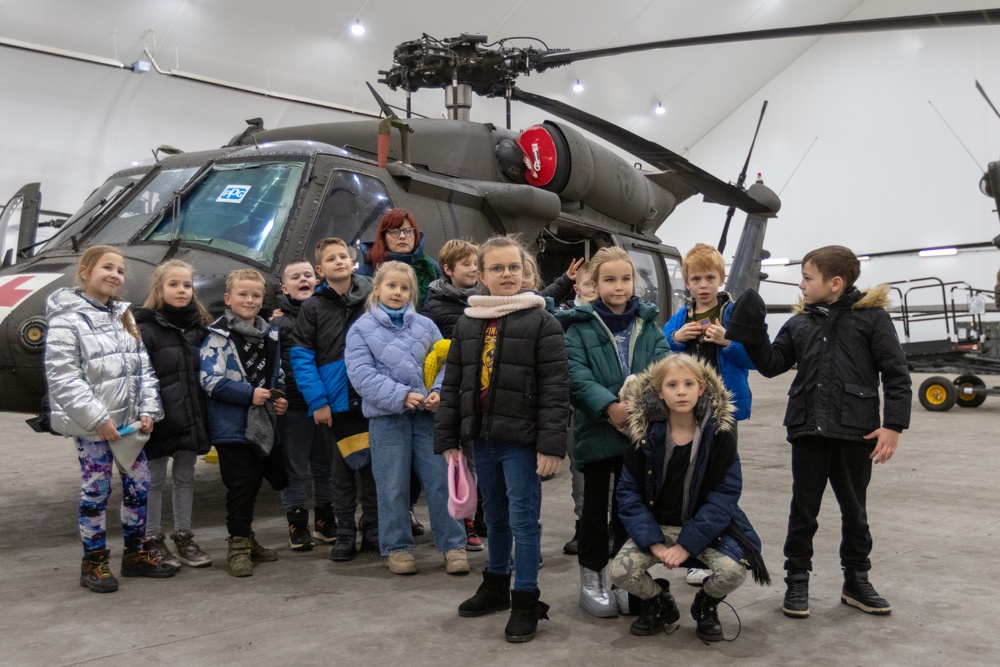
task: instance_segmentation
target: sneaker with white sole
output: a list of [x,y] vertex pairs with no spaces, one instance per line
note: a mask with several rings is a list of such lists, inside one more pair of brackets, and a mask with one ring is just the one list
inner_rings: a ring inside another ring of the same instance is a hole
[[212,565],[213,560],[211,556],[202,550],[194,540],[194,533],[189,530],[179,530],[172,534],[171,538],[174,542],[180,562],[191,567],[206,567]]
[[411,552],[399,550],[389,553],[385,560],[386,566],[391,573],[399,575],[410,575],[418,573],[415,559]]
[[685,580],[688,585],[701,587],[703,585],[705,580],[711,575],[711,571],[706,569],[688,568]]
[[465,549],[454,549],[444,552],[445,569],[448,574],[457,575],[466,575],[470,573],[470,568]]

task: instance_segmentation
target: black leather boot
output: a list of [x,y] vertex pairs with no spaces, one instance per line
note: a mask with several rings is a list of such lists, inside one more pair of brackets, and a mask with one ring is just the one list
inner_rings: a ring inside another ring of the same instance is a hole
[[692,604],[691,613],[697,624],[696,635],[706,643],[722,641],[723,637],[722,627],[718,617],[717,606],[725,597],[717,598],[707,595],[702,588],[696,595]]
[[644,636],[651,636],[663,631],[666,625],[675,623],[679,620],[680,616],[675,600],[669,590],[669,583],[665,580],[657,580],[663,590],[660,594],[648,600],[643,600],[641,604],[641,613],[638,619],[631,624],[630,631],[633,635]]
[[785,616],[792,618],[805,618],[809,616],[808,595],[808,587],[810,575],[808,571],[790,571],[785,579],[786,589],[783,605],[783,612]]
[[476,617],[511,608],[510,574],[500,575],[483,571],[483,582],[479,587],[474,595],[460,604],[458,610],[459,615],[463,617]]
[[508,642],[517,643],[522,643],[530,641],[535,637],[538,621],[542,619],[548,619],[547,612],[549,606],[539,600],[540,592],[536,589],[531,591],[511,591],[511,614],[505,629],[505,637]]

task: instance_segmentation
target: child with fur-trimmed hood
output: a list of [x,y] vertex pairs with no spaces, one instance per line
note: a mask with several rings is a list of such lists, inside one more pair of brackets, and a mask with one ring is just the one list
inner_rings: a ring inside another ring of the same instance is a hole
[[769,583],[767,571],[760,555],[761,542],[738,503],[743,485],[731,399],[717,372],[706,363],[684,354],[669,355],[626,383],[620,395],[629,412],[628,435],[632,443],[626,451],[621,480],[617,488],[619,512],[630,538],[612,562],[611,576],[615,584],[641,600],[641,615],[631,626],[632,634],[653,635],[680,618],[666,579],[653,580],[646,570],[660,562],[669,569],[706,566],[712,572],[695,598],[691,608],[699,639],[709,642],[723,639],[716,608],[719,602],[743,583],[749,568],[758,582]]

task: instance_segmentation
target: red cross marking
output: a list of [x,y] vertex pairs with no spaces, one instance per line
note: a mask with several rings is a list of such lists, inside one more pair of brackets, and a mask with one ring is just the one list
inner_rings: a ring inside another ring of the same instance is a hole
[[0,285],[0,307],[5,307],[12,308],[36,290],[20,288],[20,286],[36,276],[30,275],[23,275],[14,277]]

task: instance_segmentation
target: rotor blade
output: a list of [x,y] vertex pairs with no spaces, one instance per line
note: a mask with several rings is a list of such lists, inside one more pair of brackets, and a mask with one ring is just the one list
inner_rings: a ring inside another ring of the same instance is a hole
[[978,80],[976,80],[975,83],[977,89],[984,98],[990,107],[998,117],[1000,117],[1000,113],[997,109],[993,104]]
[[[766,99],[763,103],[755,133],[745,162],[736,183],[736,187],[742,188],[745,182],[750,161],[755,144],[768,103]],[[724,251],[732,218],[735,212],[735,207],[730,206],[728,210],[718,247],[720,254]]]
[[534,59],[540,69],[582,60],[658,49],[795,37],[921,29],[976,26],[1000,24],[1000,9],[993,9],[882,18],[820,24],[692,37],[597,49],[543,52]]
[[711,175],[670,150],[603,119],[558,101],[515,88],[511,91],[511,97],[570,122],[661,170],[669,170],[686,183],[699,190],[708,199],[719,204],[733,206],[751,214],[774,213],[771,209],[753,199],[742,190]]

